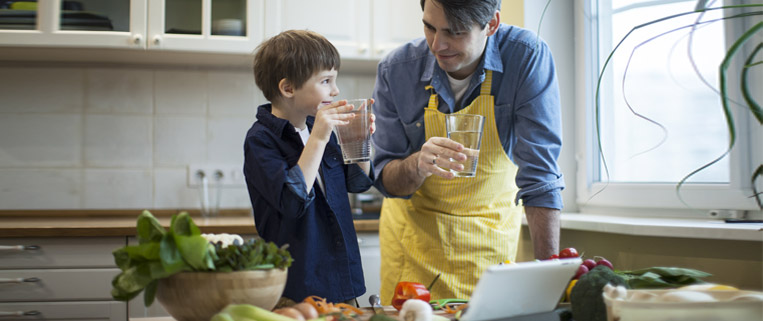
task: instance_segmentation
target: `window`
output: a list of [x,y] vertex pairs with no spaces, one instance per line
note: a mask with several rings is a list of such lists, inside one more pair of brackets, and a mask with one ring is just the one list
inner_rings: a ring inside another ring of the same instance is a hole
[[[581,208],[613,207],[646,208],[671,208],[690,216],[707,215],[709,209],[727,209],[759,211],[751,182],[752,174],[763,159],[763,131],[760,124],[749,111],[739,88],[741,65],[763,37],[759,31],[728,68],[727,81],[736,130],[736,142],[730,153],[726,154],[729,143],[729,132],[719,93],[719,67],[728,49],[742,33],[761,20],[760,16],[732,19],[722,19],[743,12],[763,11],[763,7],[740,9],[707,10],[704,14],[693,13],[636,29],[621,43],[624,36],[636,26],[668,16],[694,10],[698,0],[580,0],[577,7],[584,12],[583,35],[577,45],[577,53],[585,57],[585,86],[577,91],[586,96],[585,103],[585,166],[579,166],[578,185],[578,198]],[[763,88],[763,67],[757,67],[748,78],[749,87],[759,104],[763,99],[763,93],[753,88]],[[713,7],[754,2],[749,0],[719,1],[708,0],[705,5]],[[599,107],[597,112],[595,101],[599,74],[616,46],[616,50],[609,60],[599,86]],[[685,177],[685,181],[677,192],[676,187]],[[759,192],[763,186],[759,181],[756,186]],[[762,51],[755,61],[763,60]],[[597,116],[600,135],[597,135]],[[699,21],[695,29],[690,26]]]

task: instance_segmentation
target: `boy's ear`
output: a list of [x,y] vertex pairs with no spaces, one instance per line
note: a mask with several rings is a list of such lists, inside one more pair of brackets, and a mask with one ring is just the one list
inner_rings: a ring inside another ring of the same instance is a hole
[[278,87],[280,92],[283,97],[290,98],[294,95],[294,88],[291,82],[289,81],[285,78],[284,78],[279,81]]

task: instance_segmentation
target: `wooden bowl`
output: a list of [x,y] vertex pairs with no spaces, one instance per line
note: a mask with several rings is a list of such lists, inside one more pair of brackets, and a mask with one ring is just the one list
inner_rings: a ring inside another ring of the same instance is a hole
[[160,280],[157,289],[156,298],[170,315],[179,321],[209,320],[212,316],[220,311],[229,304],[249,304],[269,310],[273,309],[282,294],[285,287],[287,276],[287,270],[272,269],[259,271],[215,272],[183,272]]

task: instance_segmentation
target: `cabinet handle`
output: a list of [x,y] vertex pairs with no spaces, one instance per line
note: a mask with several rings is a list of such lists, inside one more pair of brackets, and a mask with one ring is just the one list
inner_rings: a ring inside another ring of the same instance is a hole
[[0,284],[9,283],[29,283],[38,282],[41,280],[40,279],[36,277],[32,277],[30,278],[0,278]]
[[16,311],[12,312],[8,311],[0,311],[0,316],[34,316],[42,314],[38,311],[34,310],[29,310],[31,311]]
[[0,245],[0,251],[34,251],[39,250],[42,248],[40,246],[36,245]]
[[140,45],[142,41],[142,35],[138,34],[134,34],[136,35],[133,35],[131,41],[132,39],[133,44],[138,45]]
[[159,45],[161,42],[161,38],[162,40],[161,36],[158,35],[153,38],[153,44],[155,45]]

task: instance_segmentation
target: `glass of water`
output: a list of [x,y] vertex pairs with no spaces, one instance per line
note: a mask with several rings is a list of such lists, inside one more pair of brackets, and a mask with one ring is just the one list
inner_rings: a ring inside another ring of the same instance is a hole
[[447,137],[452,140],[462,144],[464,148],[463,152],[467,157],[466,161],[462,163],[465,168],[461,171],[450,170],[458,177],[475,177],[477,168],[484,124],[484,117],[480,115],[466,114],[448,114],[446,117],[446,127]]
[[343,159],[345,164],[364,162],[370,161],[371,152],[370,135],[370,119],[371,111],[367,99],[352,99],[347,101],[347,105],[352,105],[353,109],[349,113],[355,114],[354,118],[350,119],[348,124],[335,126],[334,131],[336,135],[342,151]]

